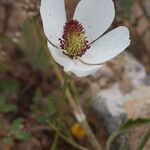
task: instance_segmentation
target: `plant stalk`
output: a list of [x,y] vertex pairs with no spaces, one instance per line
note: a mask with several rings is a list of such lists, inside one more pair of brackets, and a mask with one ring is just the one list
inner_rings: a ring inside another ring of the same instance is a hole
[[102,150],[102,148],[100,144],[97,140],[90,127],[87,120],[82,108],[79,104],[75,103],[75,102],[70,92],[69,91],[68,87],[66,93],[66,94],[68,102],[69,103],[71,108],[72,108],[72,112],[78,122],[85,131],[86,133],[86,137],[87,135],[88,140],[91,145],[93,149],[94,150]]
[[67,85],[68,77],[65,73],[64,75],[64,79],[63,88],[63,98],[60,105],[61,107],[58,123],[58,131],[56,133],[53,145],[52,146],[51,150],[56,150],[58,141],[60,136],[61,128],[61,124],[63,121],[64,113],[65,105],[66,97],[66,93]]

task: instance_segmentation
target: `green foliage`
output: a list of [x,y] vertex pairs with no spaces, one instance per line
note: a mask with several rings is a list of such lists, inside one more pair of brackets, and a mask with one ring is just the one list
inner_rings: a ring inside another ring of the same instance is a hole
[[131,128],[132,128],[148,123],[150,123],[150,119],[146,118],[140,118],[136,119],[135,120],[133,119],[129,120],[118,129],[118,132],[123,132]]
[[14,112],[18,109],[17,108],[14,104],[0,103],[0,111],[6,113]]
[[6,70],[11,70],[11,67],[7,64],[0,62],[0,71],[3,72],[8,71]]
[[17,109],[16,105],[9,103],[5,102],[6,96],[7,95],[11,94],[17,91],[19,86],[17,82],[12,80],[6,79],[8,80],[4,79],[6,80],[0,80],[1,85],[0,83],[0,85],[3,92],[3,95],[0,96],[0,111],[4,113],[8,113],[16,111]]
[[129,17],[131,14],[133,4],[133,0],[120,0],[120,4],[121,10],[124,14],[125,16]]
[[13,93],[17,91],[19,86],[17,82],[12,80],[6,79],[4,80],[0,80],[1,85],[0,83],[0,85],[4,92],[8,94],[9,94]]
[[126,150],[125,145],[124,139],[119,148],[119,150]]
[[[34,101],[33,105],[31,105],[31,110],[36,113],[38,117],[37,116],[37,121],[40,123],[46,123],[47,120],[53,120],[53,115],[55,114],[56,110],[56,102],[55,98],[51,95],[50,94],[46,96],[43,96],[40,90],[37,90],[33,99]],[[40,108],[42,107],[41,104],[42,102],[43,104],[42,103],[43,107],[44,108]]]
[[150,138],[150,127],[147,132],[143,135],[137,148],[137,150],[143,150],[144,148],[144,147]]
[[48,114],[49,114],[47,117],[50,115],[50,116],[54,114],[56,111],[56,102],[55,98],[51,95],[49,95],[45,97],[45,104],[46,102],[45,113]]
[[25,20],[23,24],[23,32],[25,39],[25,46],[23,51],[25,55],[25,61],[31,63],[29,64],[33,66],[33,68],[38,69],[42,69],[40,70],[46,69],[49,65],[48,58],[45,54],[40,44],[43,41],[39,41],[37,34],[37,32],[41,32],[40,31],[36,31],[36,29],[34,25],[34,23],[30,22],[27,20]]
[[4,113],[8,113],[13,112],[17,110],[17,108],[14,104],[10,104],[5,102],[5,96],[0,96],[0,111]]
[[[63,139],[70,144],[76,148],[80,150],[89,150],[83,147],[77,143],[75,142],[70,133],[68,133],[65,135],[61,132],[59,130],[57,126],[59,125],[53,124],[49,121],[48,122],[52,129],[56,131],[62,139]],[[66,130],[66,127],[65,128]]]
[[14,120],[11,125],[11,128],[14,133],[15,133],[19,130],[20,130],[22,122],[23,121],[19,118],[15,120]]
[[12,142],[12,138],[10,137],[7,137],[3,138],[3,143],[6,144],[10,144]]
[[149,119],[147,118],[139,118],[134,120],[132,119],[129,120],[120,127],[115,131],[114,131],[107,141],[106,148],[106,150],[109,150],[111,146],[112,143],[117,136],[123,133],[128,131],[129,129],[140,126],[144,124],[148,124],[149,123],[150,125],[150,117]]
[[15,138],[19,140],[26,140],[30,139],[31,135],[32,134],[26,133],[28,132],[19,131],[15,134]]
[[3,138],[3,143],[5,144],[9,144],[15,139],[20,140],[24,140],[22,141],[27,140],[31,138],[31,134],[22,130],[23,125],[22,124],[22,119],[18,118],[12,122],[10,128],[10,133],[12,134],[9,134]]
[[34,112],[39,112],[40,108],[39,109],[40,105],[40,102],[43,96],[42,97],[42,92],[38,89],[35,93],[33,100],[34,102],[32,106],[31,104],[31,110]]
[[44,122],[43,123],[47,121],[48,120],[54,121],[56,118],[54,120],[54,118],[53,114],[54,115],[56,111],[56,105],[54,97],[53,97],[50,95],[48,95],[48,96],[44,98],[45,106],[41,116],[38,117],[38,122],[40,123]]
[[22,119],[18,118],[19,119],[14,120],[11,125],[11,130],[13,133],[13,138],[20,140],[27,140],[31,137],[30,133],[28,133],[24,131],[21,130],[22,126]]
[[5,96],[1,95],[0,96],[0,102],[5,100]]

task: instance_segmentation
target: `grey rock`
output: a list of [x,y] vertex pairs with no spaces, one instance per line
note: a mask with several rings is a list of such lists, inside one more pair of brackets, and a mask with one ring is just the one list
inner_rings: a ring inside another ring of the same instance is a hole
[[[98,73],[95,75],[98,80],[98,75],[100,80],[102,75],[102,77],[111,78],[117,78],[119,75],[120,79],[118,80],[113,80],[113,83],[110,84],[110,86],[106,86],[106,88],[101,88],[98,90],[92,90],[92,100],[91,102],[92,108],[95,112],[95,113],[101,121],[102,122],[108,136],[129,118],[129,112],[126,112],[131,109],[127,109],[123,106],[126,104],[129,104],[125,106],[128,107],[133,104],[129,102],[138,99],[136,98],[141,98],[141,99],[145,96],[147,96],[150,100],[150,95],[148,91],[150,91],[150,87],[145,84],[146,80],[146,73],[144,67],[135,59],[129,54],[125,54],[121,60],[121,61],[114,60],[116,62],[112,62],[117,69],[118,73],[116,77],[116,71],[113,76],[113,71],[107,66],[103,67],[103,71],[99,71],[99,76]],[[126,139],[126,136],[122,136],[116,140],[114,144],[114,149],[117,150],[122,141]],[[108,72],[111,72],[111,76],[104,76],[104,74],[108,74]],[[129,149],[129,145],[127,143],[126,145],[126,149]],[[119,68],[123,68],[123,71],[119,71],[122,70],[117,68]],[[144,90],[141,89],[141,87],[144,87]],[[142,112],[144,114],[147,112]],[[147,110],[141,109],[145,111]],[[141,111],[140,114],[142,115]],[[91,85],[92,87],[92,82]],[[147,106],[146,102],[145,103]]]

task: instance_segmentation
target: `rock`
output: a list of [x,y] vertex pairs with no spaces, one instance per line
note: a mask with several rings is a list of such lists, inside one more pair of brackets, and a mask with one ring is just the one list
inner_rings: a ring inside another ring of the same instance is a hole
[[138,84],[142,84],[145,80],[146,76],[146,72],[144,66],[138,62],[135,58],[128,53],[123,53],[125,54],[121,55],[118,57],[109,62],[96,73],[93,77],[97,79],[97,78],[101,79],[103,77],[108,78],[110,81],[110,77],[113,80],[121,82],[124,81],[130,81],[132,86],[136,86]]
[[[96,93],[93,95],[92,106],[96,113],[98,118],[100,118],[101,121],[103,126],[104,127],[106,132],[108,136],[122,124],[126,119],[126,115],[125,111],[122,106],[123,104],[123,100],[122,102],[123,95],[120,90],[118,84],[114,84],[111,88],[103,90],[99,91],[101,92]],[[114,149],[120,145],[122,140],[125,138],[123,137],[121,137],[115,141],[114,145]]]
[[[146,79],[147,79],[145,70],[143,66],[136,60],[130,55],[126,54],[120,58],[114,60],[110,62],[107,66],[103,67],[103,70],[98,73],[94,76],[97,79],[95,80],[99,79],[99,82],[97,82],[99,85],[99,90],[94,91],[93,89],[92,92],[92,99],[91,103],[92,107],[95,112],[95,113],[100,119],[105,129],[108,134],[108,136],[116,129],[126,120],[130,118],[146,117],[150,117],[150,109],[149,111],[150,105],[150,86],[146,85],[145,83]],[[139,130],[143,132],[136,132],[136,135],[138,134],[139,135],[135,137],[133,133],[134,138],[132,140],[137,142],[135,143],[137,144],[132,144],[130,140],[126,140],[126,148],[129,149],[134,150],[136,145],[138,144],[139,137],[141,136],[141,133],[144,133],[145,130]],[[116,140],[114,149],[117,149],[118,147],[126,137],[122,136]],[[107,80],[106,84],[110,86],[104,86],[104,83],[102,82],[103,86],[101,88],[101,82],[102,78],[107,78]],[[96,83],[93,83],[95,82],[91,83],[91,88],[93,88],[92,85]],[[150,147],[149,146],[147,150],[150,149]],[[112,72],[108,74],[108,72]]]
[[[137,118],[139,117],[150,118],[150,86],[142,85],[141,85],[136,88],[136,89],[132,91],[132,93],[125,96],[125,101],[123,105],[123,107],[125,110],[126,114],[128,117],[129,118]],[[128,141],[130,146],[130,149],[132,150],[136,149],[137,145],[138,145],[139,141],[143,134],[147,132],[150,127],[150,124],[146,125],[140,126],[131,130],[130,129],[129,136],[130,137]],[[144,150],[149,150],[150,148],[150,140],[146,145]]]
[[150,73],[147,73],[147,78],[146,76],[145,83],[146,85],[150,85]]

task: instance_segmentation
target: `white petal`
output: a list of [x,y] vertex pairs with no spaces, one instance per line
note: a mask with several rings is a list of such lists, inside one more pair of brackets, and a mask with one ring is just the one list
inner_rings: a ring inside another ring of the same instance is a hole
[[48,47],[51,54],[54,59],[59,65],[63,66],[65,71],[67,72],[71,72],[70,71],[74,66],[74,61],[72,59],[65,55],[63,53],[61,50],[54,47],[50,44],[48,42]]
[[104,63],[104,62],[109,60],[115,57],[116,56],[129,46],[130,42],[129,35],[130,37],[128,28],[124,27],[125,26],[121,26],[111,31],[105,35],[100,38],[92,44],[90,49],[87,50],[85,54],[81,57],[81,60],[88,63],[95,64]]
[[51,54],[55,61],[60,65],[64,67],[64,71],[68,73],[72,72],[73,73],[77,76],[80,77],[84,77],[94,73],[102,66],[100,65],[87,65],[83,63],[79,60],[78,59],[74,60],[63,54],[62,51],[54,47],[50,44],[48,42],[48,47]]
[[77,60],[79,59],[75,60],[75,65],[73,69],[72,67],[71,73],[72,71],[75,75],[79,77],[83,77],[94,74],[94,73],[100,69],[102,65],[87,65],[83,63],[79,60]]
[[84,27],[86,32],[86,36],[87,36],[89,41],[91,42],[93,41],[103,34],[110,26],[114,18],[115,14],[114,5],[112,0],[81,0],[78,5],[75,11],[74,18],[75,19],[79,21],[83,26]]
[[65,24],[66,20],[66,16],[65,9],[64,0],[41,0],[41,5],[40,10],[41,16],[43,23],[44,33],[45,31],[46,36],[53,44],[58,45],[58,39],[61,38],[63,31],[63,25]]

